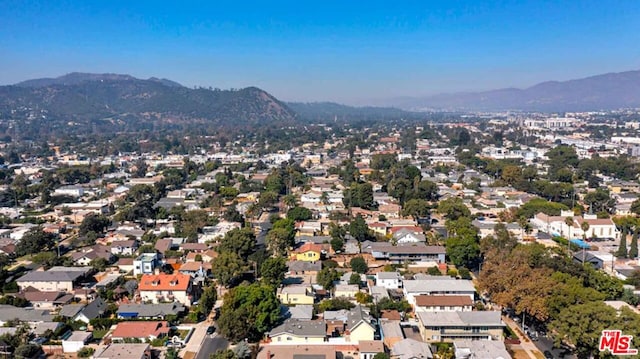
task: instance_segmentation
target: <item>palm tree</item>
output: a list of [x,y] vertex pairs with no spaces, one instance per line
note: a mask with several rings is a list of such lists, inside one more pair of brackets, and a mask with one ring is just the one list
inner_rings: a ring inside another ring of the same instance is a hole
[[288,194],[283,197],[283,202],[287,207],[289,209],[293,208],[297,206],[297,199],[295,195],[291,194]]
[[[581,223],[581,228],[583,232],[583,241],[586,242],[586,234],[590,227],[589,223],[583,220],[582,225]],[[582,247],[583,249],[583,256],[582,261],[584,265],[585,257],[585,248],[584,243]]]
[[[573,217],[566,217],[564,221],[565,223],[568,227],[572,227],[574,225],[574,221]],[[570,236],[570,232],[569,230],[568,236]]]
[[325,205],[328,205],[329,203],[329,197],[327,192],[325,191],[323,191],[320,198],[320,202]]

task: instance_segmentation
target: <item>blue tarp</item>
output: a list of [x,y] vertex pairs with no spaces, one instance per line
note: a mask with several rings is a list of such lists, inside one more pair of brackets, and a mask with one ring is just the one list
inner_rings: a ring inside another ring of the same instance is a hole
[[590,248],[590,245],[582,240],[580,239],[571,239],[570,242],[580,247],[580,248],[584,248],[586,249]]

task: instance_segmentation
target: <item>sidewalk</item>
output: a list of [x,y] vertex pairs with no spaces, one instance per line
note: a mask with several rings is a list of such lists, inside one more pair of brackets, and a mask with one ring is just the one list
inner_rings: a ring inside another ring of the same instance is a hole
[[180,350],[180,357],[187,357],[187,353],[191,352],[193,356],[199,351],[202,344],[207,335],[206,333],[207,329],[212,323],[207,320],[193,325],[194,331],[190,339],[184,348]]
[[502,316],[502,319],[511,329],[517,336],[520,341],[520,347],[525,351],[529,358],[533,359],[537,359],[543,356],[539,350],[531,340],[525,336],[520,327],[517,323],[507,316]]

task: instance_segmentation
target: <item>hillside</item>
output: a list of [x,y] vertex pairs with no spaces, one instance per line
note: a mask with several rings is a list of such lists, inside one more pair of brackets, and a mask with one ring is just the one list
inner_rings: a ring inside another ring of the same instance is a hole
[[413,97],[401,98],[387,101],[388,104],[405,109],[418,110],[430,109],[449,110],[513,110],[536,111],[584,111],[605,110],[640,107],[640,71],[629,71],[625,72],[604,74],[580,79],[560,82],[555,81],[544,82],[525,89],[509,88],[480,92],[473,92],[445,94],[417,98]]
[[30,80],[11,86],[0,86],[0,118],[5,125],[9,121],[17,121],[23,131],[34,130],[40,131],[63,130],[81,134],[90,131],[111,132],[166,128],[187,128],[195,126],[211,129],[219,127],[239,127],[261,125],[287,125],[295,123],[296,114],[284,104],[263,90],[253,87],[236,90],[191,89],[169,80],[152,78],[147,80],[138,79],[128,75],[72,73],[58,78]]

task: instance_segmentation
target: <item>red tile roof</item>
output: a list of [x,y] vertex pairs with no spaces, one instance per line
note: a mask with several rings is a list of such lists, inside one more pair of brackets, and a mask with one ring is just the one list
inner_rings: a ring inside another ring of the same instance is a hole
[[390,233],[394,233],[401,230],[405,230],[417,233],[423,233],[423,229],[421,227],[413,226],[395,226],[389,229]]
[[321,245],[310,242],[306,242],[306,243],[296,250],[296,253],[303,253],[311,251],[319,253],[321,253],[322,249]]
[[191,281],[191,276],[179,273],[175,273],[173,274],[160,274],[154,275],[146,274],[140,279],[139,288],[140,291],[159,291],[163,290],[182,291],[186,291],[188,288]]
[[160,337],[169,333],[169,326],[167,321],[134,321],[130,322],[120,322],[112,333],[112,337],[117,338],[148,338],[151,336],[156,337]]
[[474,305],[470,297],[465,295],[420,295],[415,297],[415,301],[417,306],[433,307],[434,306],[469,306]]

